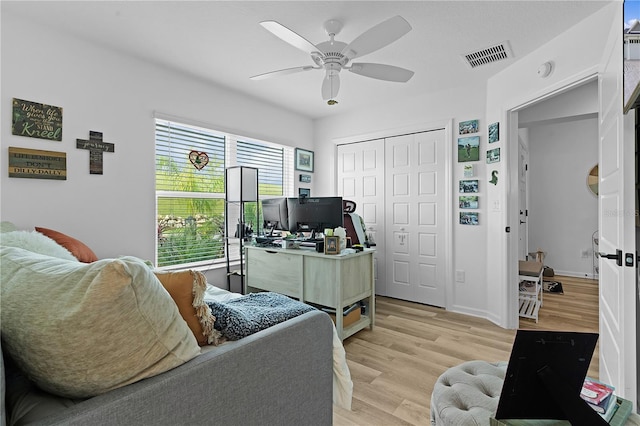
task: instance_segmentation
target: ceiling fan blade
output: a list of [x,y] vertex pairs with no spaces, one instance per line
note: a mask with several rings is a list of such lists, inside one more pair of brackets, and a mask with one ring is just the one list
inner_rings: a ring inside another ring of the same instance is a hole
[[296,73],[298,72],[307,71],[313,69],[318,69],[311,66],[300,66],[302,67],[297,67],[279,70],[261,74],[250,77],[250,79],[255,80],[260,80],[278,76]]
[[309,54],[316,52],[320,52],[318,48],[303,37],[279,23],[275,21],[264,21],[259,23],[266,29],[284,41]]
[[335,99],[338,93],[340,86],[340,81],[339,74],[335,73],[331,74],[328,71],[323,81],[322,88],[322,96],[324,100],[328,100]]
[[346,56],[351,60],[358,57],[365,55],[388,45],[401,37],[407,33],[413,28],[410,25],[405,19],[398,15],[387,20],[373,27],[366,31],[354,40],[343,49],[342,54]]
[[374,63],[354,63],[351,67],[347,68],[350,72],[376,79],[397,82],[406,82],[414,76],[414,72],[406,69],[394,66]]

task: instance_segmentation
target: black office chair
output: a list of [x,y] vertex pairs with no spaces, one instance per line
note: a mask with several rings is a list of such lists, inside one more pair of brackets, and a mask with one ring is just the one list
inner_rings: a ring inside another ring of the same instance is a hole
[[[358,244],[363,246],[367,244],[367,237],[365,228],[362,219],[358,214],[354,213],[356,208],[356,203],[353,201],[343,199],[343,208],[344,216],[343,221],[347,236],[347,237],[351,239],[351,244],[354,245]],[[361,232],[356,231],[357,226]]]

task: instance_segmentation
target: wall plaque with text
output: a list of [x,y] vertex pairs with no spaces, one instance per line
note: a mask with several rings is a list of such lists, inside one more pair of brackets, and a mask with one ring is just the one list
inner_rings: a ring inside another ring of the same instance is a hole
[[8,147],[9,177],[66,180],[67,176],[66,157],[66,152],[60,152],[28,149],[15,147]]
[[12,134],[14,135],[58,141],[62,141],[62,107],[58,107],[14,98],[13,99]]

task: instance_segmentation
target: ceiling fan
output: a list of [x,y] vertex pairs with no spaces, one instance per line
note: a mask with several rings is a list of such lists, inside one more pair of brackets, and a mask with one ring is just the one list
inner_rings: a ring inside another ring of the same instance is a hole
[[337,103],[336,98],[340,85],[340,79],[339,74],[342,69],[361,75],[382,80],[396,82],[406,82],[413,76],[414,72],[400,67],[375,63],[348,63],[354,59],[369,54],[390,44],[410,31],[412,26],[402,16],[396,16],[382,22],[366,31],[348,44],[334,39],[343,27],[340,21],[333,19],[324,22],[324,28],[330,40],[315,45],[290,29],[275,21],[264,21],[259,24],[284,41],[309,54],[315,65],[310,65],[284,69],[257,75],[249,77],[254,80],[259,80],[272,77],[317,69],[325,69],[325,76],[322,86],[322,97],[331,105]]

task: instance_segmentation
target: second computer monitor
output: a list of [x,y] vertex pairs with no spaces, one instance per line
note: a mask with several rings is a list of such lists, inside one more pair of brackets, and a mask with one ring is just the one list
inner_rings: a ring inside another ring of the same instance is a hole
[[332,229],[343,226],[343,204],[342,197],[314,197],[308,198],[287,198],[289,232],[322,232],[327,228]]
[[274,230],[282,230],[289,231],[287,202],[287,198],[282,197],[280,198],[264,199],[262,202],[263,228],[271,232]]

